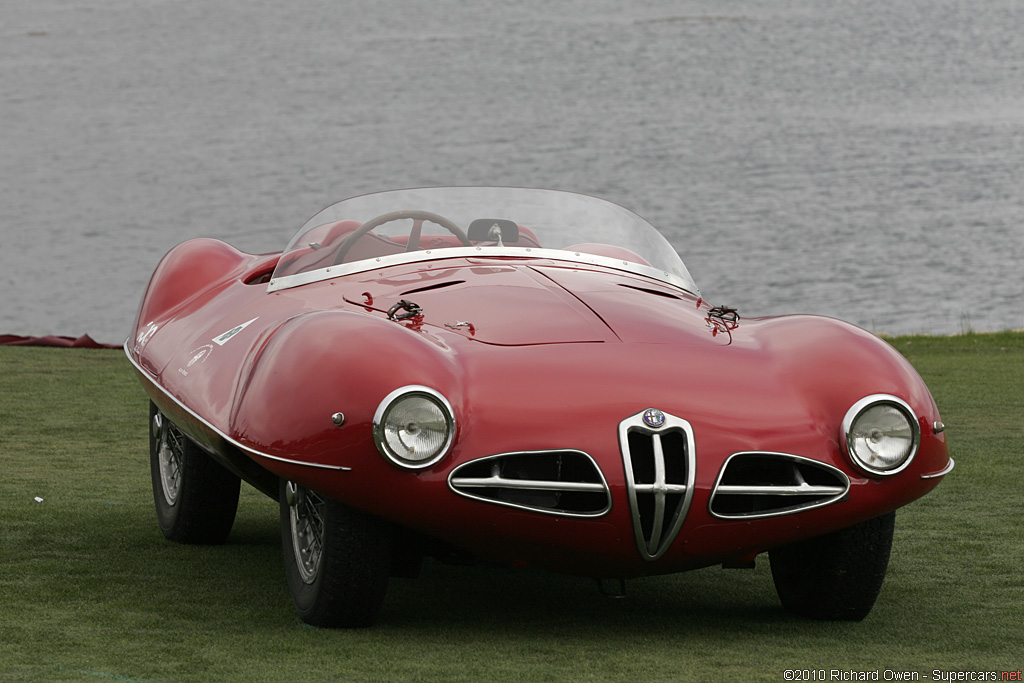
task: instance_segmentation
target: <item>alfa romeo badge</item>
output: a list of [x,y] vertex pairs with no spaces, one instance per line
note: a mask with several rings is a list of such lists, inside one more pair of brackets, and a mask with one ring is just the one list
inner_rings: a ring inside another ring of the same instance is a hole
[[654,408],[650,408],[645,411],[643,415],[643,420],[646,425],[653,428],[661,428],[665,423],[666,418],[664,413],[660,410]]

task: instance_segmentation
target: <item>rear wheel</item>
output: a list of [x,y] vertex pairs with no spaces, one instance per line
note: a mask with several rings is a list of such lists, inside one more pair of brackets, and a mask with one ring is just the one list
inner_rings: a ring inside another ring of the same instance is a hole
[[236,514],[241,480],[219,464],[168,420],[151,402],[150,407],[150,454],[153,495],[159,525],[166,538],[173,541],[191,544],[222,544],[230,532]]
[[769,553],[773,578],[779,598],[787,611],[798,615],[817,619],[858,621],[864,619],[873,607],[881,588],[889,560],[894,528],[895,511],[830,534],[773,550]]
[[286,575],[295,606],[303,621],[314,626],[351,628],[371,626],[376,620],[383,603],[392,563],[394,537],[392,527],[384,521],[357,511],[291,482],[282,481],[280,487],[280,511],[283,551]]

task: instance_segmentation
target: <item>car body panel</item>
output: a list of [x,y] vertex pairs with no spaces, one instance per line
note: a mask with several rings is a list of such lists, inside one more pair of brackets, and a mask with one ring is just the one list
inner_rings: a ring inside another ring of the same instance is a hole
[[[802,315],[742,320],[671,283],[596,263],[524,257],[458,256],[395,264],[277,289],[266,284],[281,254],[248,255],[216,240],[191,240],[170,251],[153,275],[126,350],[156,405],[207,451],[270,494],[267,476],[291,480],[350,506],[453,545],[483,561],[601,577],[624,577],[675,572],[722,562],[743,562],[763,551],[846,527],[905,505],[934,488],[951,465],[937,407],[920,377],[903,357],[877,336],[835,319]],[[690,425],[695,451],[692,498],[678,535],[660,557],[651,561],[639,551],[618,425],[652,407]],[[611,493],[611,509],[594,519],[527,509],[457,495],[448,479],[458,466],[497,454],[546,452],[560,449],[584,452],[595,462]],[[711,496],[730,455],[747,452],[787,454],[831,466],[849,478],[849,490],[841,499],[820,507],[755,519],[721,519],[709,510]],[[456,432],[452,449],[433,467],[410,472],[385,459],[375,447],[372,426],[375,412],[384,397],[403,386],[427,386],[446,397],[455,412]],[[897,397],[911,406],[921,434],[917,452],[907,469],[892,477],[871,476],[856,467],[845,452],[840,431],[844,415],[859,399],[880,393]],[[392,308],[403,301],[415,303],[419,311],[401,319]]]

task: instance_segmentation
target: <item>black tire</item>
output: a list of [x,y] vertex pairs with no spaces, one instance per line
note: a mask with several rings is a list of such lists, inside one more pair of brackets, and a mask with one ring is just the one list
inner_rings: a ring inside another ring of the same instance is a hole
[[307,489],[282,480],[280,486],[280,512],[283,554],[287,581],[297,611],[302,621],[317,627],[342,628],[368,627],[374,624],[380,612],[388,585],[394,547],[394,533],[391,525],[375,517],[359,512]]
[[794,614],[815,619],[859,621],[865,618],[872,608],[879,594],[888,565],[893,537],[895,511],[833,533],[774,550],[769,553],[772,573],[777,592],[784,608]]
[[150,454],[152,487],[158,523],[165,537],[173,541],[190,544],[221,544],[228,538],[236,514],[241,480],[215,461],[157,410],[156,406],[150,402]]

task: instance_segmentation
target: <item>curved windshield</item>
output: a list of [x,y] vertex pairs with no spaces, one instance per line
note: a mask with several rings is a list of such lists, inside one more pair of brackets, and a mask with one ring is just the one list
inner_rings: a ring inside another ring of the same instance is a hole
[[396,264],[451,258],[507,258],[562,261],[608,267],[652,277],[694,293],[699,292],[681,259],[665,238],[642,218],[618,205],[586,195],[552,190],[486,187],[439,187],[382,192],[351,198],[328,207],[309,220],[289,242],[273,274],[268,290],[272,291]]

